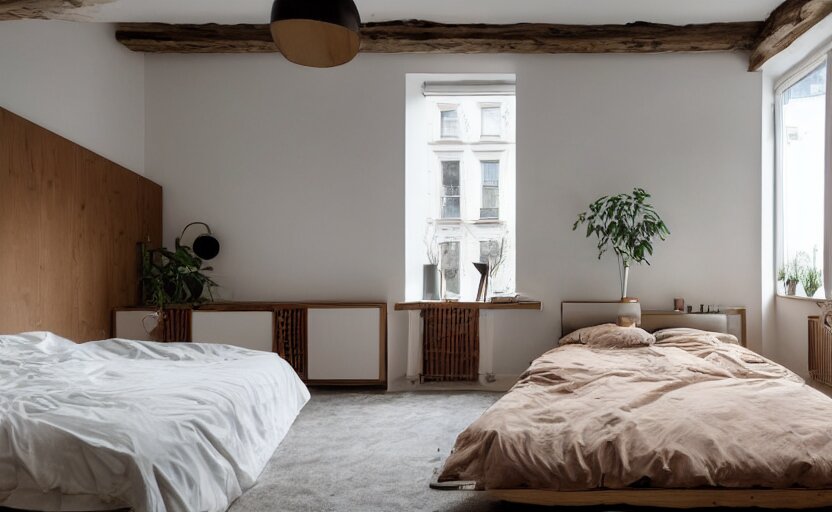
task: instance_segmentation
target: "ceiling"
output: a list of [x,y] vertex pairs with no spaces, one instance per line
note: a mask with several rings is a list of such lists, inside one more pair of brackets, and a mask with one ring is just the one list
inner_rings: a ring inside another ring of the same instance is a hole
[[[763,20],[783,0],[355,0],[364,22],[404,19],[421,19],[449,23],[502,23],[535,22],[575,24],[613,24],[641,21],[674,24]],[[114,0],[109,3],[72,10],[73,18],[112,22],[220,23],[267,23],[272,0]]]

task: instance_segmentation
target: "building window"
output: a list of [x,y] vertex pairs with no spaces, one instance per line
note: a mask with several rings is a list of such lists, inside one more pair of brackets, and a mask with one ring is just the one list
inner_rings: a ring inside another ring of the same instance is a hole
[[827,122],[827,58],[807,71],[797,76],[778,94],[778,115],[777,124],[779,140],[778,178],[780,202],[780,246],[778,280],[787,277],[790,270],[801,276],[796,291],[797,295],[812,296],[823,296],[822,286],[817,290],[812,289],[814,285],[808,277],[808,273],[827,273],[832,269],[824,269],[824,202],[832,199],[824,197],[824,182],[829,178],[825,162]]
[[441,258],[440,267],[445,285],[446,295],[457,298],[460,294],[460,242],[456,241],[449,242],[444,242],[440,244],[440,250]]
[[408,74],[406,81],[405,230],[406,300],[429,299],[424,282],[437,266],[442,280],[444,297],[470,301],[476,298],[480,275],[474,264],[488,258],[492,266],[489,294],[512,294],[515,290],[516,149],[515,130],[516,101],[513,75],[468,75],[460,82],[459,75]]
[[480,251],[480,262],[489,264],[489,269],[493,271],[497,270],[503,259],[503,252],[502,254],[503,242],[496,240],[488,240],[484,241],[480,241],[479,247]]
[[499,219],[499,179],[500,161],[481,161],[482,181],[482,199],[480,214],[481,219]]
[[460,161],[442,161],[442,187],[440,199],[441,203],[441,219],[459,219],[461,207],[460,200]]
[[440,135],[442,139],[457,139],[460,137],[459,116],[457,109],[440,110],[441,122],[441,133]]
[[501,126],[502,122],[502,114],[500,106],[483,106],[481,109],[481,137],[499,137],[502,132]]

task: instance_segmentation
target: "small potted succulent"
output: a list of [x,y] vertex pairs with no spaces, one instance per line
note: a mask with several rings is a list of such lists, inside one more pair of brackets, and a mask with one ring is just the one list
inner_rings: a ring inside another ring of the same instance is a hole
[[604,196],[589,205],[589,209],[579,215],[573,226],[574,231],[579,225],[586,224],[586,237],[597,236],[598,260],[607,249],[612,249],[618,260],[622,301],[637,302],[637,299],[627,298],[629,271],[630,265],[645,263],[649,265],[648,256],[652,256],[654,240],[665,240],[670,231],[651,204],[647,200],[652,196],[640,188],[634,188],[632,194],[621,194],[614,196]]

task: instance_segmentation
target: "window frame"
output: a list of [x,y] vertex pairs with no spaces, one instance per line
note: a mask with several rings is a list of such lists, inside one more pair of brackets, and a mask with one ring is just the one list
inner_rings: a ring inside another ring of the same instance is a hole
[[[483,141],[498,141],[503,139],[505,134],[504,111],[504,104],[497,102],[479,102],[480,122],[479,138]],[[499,113],[498,134],[485,134],[484,131],[484,122],[483,124],[484,114],[486,109],[498,109]]]
[[[464,162],[463,153],[459,152],[437,152],[436,155],[438,163],[437,179],[438,197],[437,205],[438,213],[435,218],[440,223],[447,223],[460,222],[464,217],[465,208],[464,193]],[[444,162],[457,162],[459,166],[458,172],[459,174],[458,195],[454,196],[445,195],[444,178]],[[447,197],[457,197],[459,202],[459,217],[443,217],[443,199]]]
[[[494,158],[492,159],[479,159],[480,175],[480,211],[478,216],[478,220],[483,221],[498,221],[500,218],[500,198],[501,186],[500,188],[502,169],[502,162],[500,158]],[[497,204],[495,208],[487,208],[490,209],[496,209],[497,212],[495,216],[491,217],[483,217],[483,210],[487,209],[485,206],[485,193],[486,189],[485,176],[485,164],[492,164],[492,163],[497,165],[497,187],[489,185],[488,188],[496,188],[497,196]]]
[[[786,135],[783,124],[783,95],[785,91],[805,78],[819,66],[826,62],[826,87],[824,169],[824,237],[822,241],[823,251],[821,260],[822,280],[822,289],[826,298],[832,298],[832,236],[832,171],[832,118],[832,92],[829,87],[832,82],[832,43],[812,54],[785,73],[774,85],[774,111],[775,181],[774,206],[775,216],[774,261],[775,267],[772,273],[772,278],[775,283],[775,294],[782,296],[777,278],[777,272],[785,262],[784,209],[784,142]],[[798,295],[798,299],[820,300]]]
[[443,280],[446,284],[448,280],[446,273],[449,269],[444,268],[443,259],[443,247],[452,244],[456,244],[456,266],[454,270],[456,271],[456,279],[458,286],[458,291],[452,292],[445,288],[443,291],[444,298],[449,298],[448,294],[451,293],[457,297],[462,296],[462,268],[463,252],[464,248],[461,240],[455,237],[447,237],[438,242],[440,267],[439,269],[442,275]]
[[[437,104],[439,121],[438,122],[438,132],[436,138],[439,141],[448,141],[457,142],[463,140],[462,127],[462,118],[459,104]],[[455,136],[445,136],[444,133],[443,113],[452,111],[456,112],[457,132]]]

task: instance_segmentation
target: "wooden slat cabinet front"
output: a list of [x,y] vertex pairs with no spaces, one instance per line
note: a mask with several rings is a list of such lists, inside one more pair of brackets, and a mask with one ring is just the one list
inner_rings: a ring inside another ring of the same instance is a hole
[[[159,333],[162,341],[189,341],[205,343],[221,343],[277,353],[289,363],[303,380],[311,385],[344,386],[386,386],[387,307],[386,303],[247,303],[207,304],[191,309],[165,310],[167,323]],[[114,336],[136,339],[150,340],[151,336],[146,331],[156,326],[156,322],[148,319],[154,310],[145,308],[121,308],[114,311]]]

